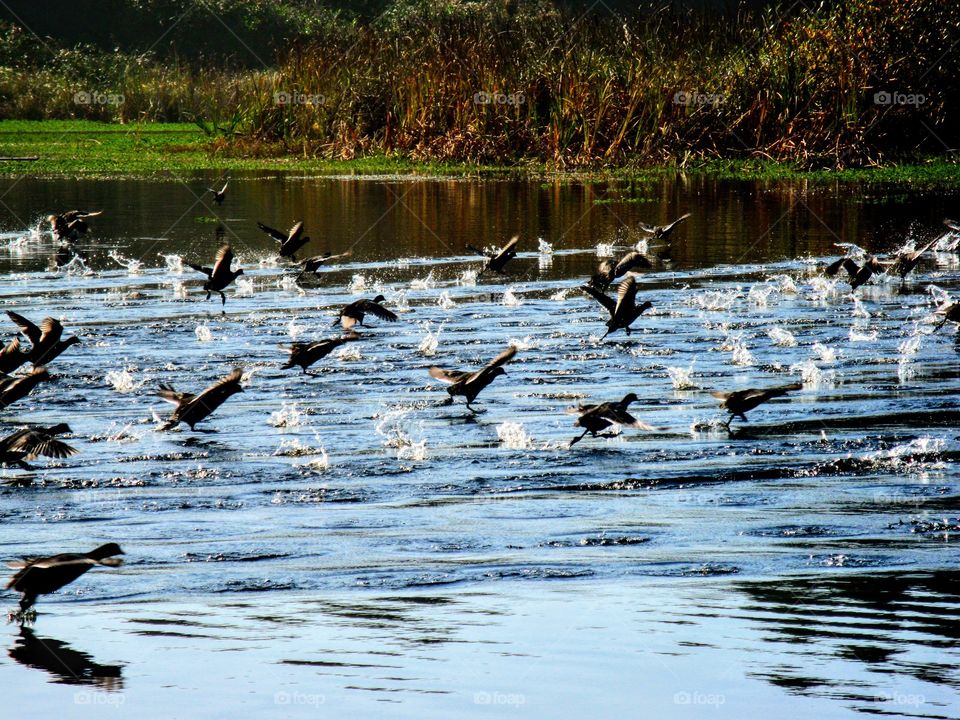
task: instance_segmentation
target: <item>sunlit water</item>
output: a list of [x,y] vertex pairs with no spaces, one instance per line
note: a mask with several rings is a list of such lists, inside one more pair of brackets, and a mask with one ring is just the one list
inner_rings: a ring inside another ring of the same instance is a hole
[[[933,334],[936,305],[960,294],[960,274],[952,248],[927,258],[905,286],[881,278],[851,295],[844,278],[824,279],[818,269],[853,245],[882,253],[940,232],[939,219],[955,212],[953,196],[915,193],[887,203],[798,189],[680,181],[644,191],[669,201],[595,204],[625,189],[540,183],[235,177],[221,216],[245,274],[226,294],[207,301],[188,262],[209,264],[217,247],[215,216],[180,182],[4,180],[0,247],[3,305],[37,320],[51,314],[84,339],[50,365],[57,380],[1,413],[4,428],[69,421],[79,456],[3,471],[0,537],[4,558],[90,548],[113,539],[128,552],[122,570],[99,568],[41,603],[33,628],[8,625],[0,675],[8,707],[29,707],[32,716],[157,716],[173,705],[203,715],[278,717],[357,714],[447,718],[505,713],[541,717],[845,717],[860,712],[913,717],[956,717],[960,705],[956,619],[960,609],[957,437],[958,348],[952,323]],[[638,275],[639,297],[654,303],[627,337],[621,330],[599,343],[606,319],[603,307],[577,289],[603,257],[618,257],[644,243],[638,221],[666,221],[688,210],[695,214],[673,234],[671,257]],[[329,337],[340,306],[381,292],[400,318],[396,324],[369,318],[360,336],[311,368],[316,376],[281,370],[289,343]],[[152,394],[159,382],[198,391],[236,366],[244,366],[247,386],[194,431],[155,432],[171,407]],[[285,226],[302,216],[313,240],[301,255],[352,250],[350,259],[299,283],[254,222]],[[51,271],[52,239],[30,230],[42,214],[72,206],[105,210],[67,268]],[[576,434],[572,404],[618,399],[631,390],[641,398],[631,410],[656,431],[629,429],[567,447]],[[468,412],[427,374],[427,367],[478,368],[510,343],[520,352]],[[803,390],[754,410],[729,433],[710,390],[802,382]],[[518,231],[524,240],[507,278],[485,273],[466,245],[496,247]]]

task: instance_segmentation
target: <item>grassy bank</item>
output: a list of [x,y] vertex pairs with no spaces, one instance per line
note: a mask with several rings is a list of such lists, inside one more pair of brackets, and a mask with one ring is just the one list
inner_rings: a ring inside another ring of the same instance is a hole
[[89,121],[0,121],[0,157],[40,157],[36,162],[0,162],[0,175],[10,177],[24,175],[44,176],[111,177],[165,175],[172,173],[251,171],[266,173],[280,171],[316,174],[404,174],[495,177],[518,174],[570,181],[702,173],[721,178],[745,180],[804,180],[816,182],[853,182],[909,184],[927,186],[960,187],[960,165],[935,158],[915,164],[840,170],[810,170],[791,162],[762,159],[732,160],[715,159],[689,163],[685,166],[669,163],[632,168],[558,169],[551,163],[533,162],[512,166],[455,162],[417,161],[398,153],[373,153],[352,159],[294,156],[251,156],[239,154],[231,144],[215,140],[194,124],[184,123],[109,124]]
[[[819,3],[773,3],[764,9],[712,15],[646,6],[615,13],[602,3],[589,11],[544,0],[392,0],[384,12],[368,19],[326,12],[315,23],[261,20],[292,36],[266,44],[273,49],[251,67],[119,49],[53,47],[45,59],[25,32],[8,28],[0,48],[0,113],[6,118],[81,118],[126,122],[193,122],[217,144],[220,155],[250,158],[287,156],[344,160],[400,156],[412,161],[536,165],[589,170],[671,165],[691,167],[717,160],[788,163],[804,169],[837,169],[896,164],[960,147],[960,53],[948,51],[960,40],[960,5],[934,0],[841,0]],[[211,22],[206,9],[195,17]]]

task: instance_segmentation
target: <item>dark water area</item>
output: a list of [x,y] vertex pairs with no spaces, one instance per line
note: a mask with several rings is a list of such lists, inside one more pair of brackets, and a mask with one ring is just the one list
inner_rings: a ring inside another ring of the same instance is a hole
[[[906,188],[678,179],[584,184],[394,177],[344,178],[237,175],[221,208],[200,193],[216,180],[0,180],[1,305],[36,321],[51,315],[83,339],[49,366],[56,379],[0,413],[0,431],[66,421],[77,456],[0,469],[0,550],[6,560],[118,542],[128,554],[122,569],[98,568],[40,603],[33,626],[6,625],[0,676],[10,707],[30,707],[30,717],[168,716],[315,716],[320,713],[442,718],[510,713],[531,717],[854,717],[960,717],[957,433],[960,344],[952,322],[937,330],[936,307],[958,297],[957,238],[940,221],[959,214],[957,193]],[[604,334],[605,309],[578,288],[601,259],[646,251],[653,267],[637,272],[638,298],[653,302],[631,333]],[[400,321],[369,320],[360,337],[313,366],[314,377],[281,368],[290,342],[330,337],[340,306],[380,292]],[[161,382],[195,393],[239,365],[246,387],[193,431],[156,432],[171,408],[153,393]],[[852,294],[846,277],[825,278],[822,267],[848,251],[886,254],[941,238],[905,282],[881,275]],[[630,429],[574,445],[572,405],[620,399],[628,391],[640,397],[630,411],[654,430]],[[511,343],[518,355],[468,412],[426,369],[480,367]],[[301,254],[352,252],[351,256],[301,282],[256,221],[283,228],[302,218],[312,240]],[[57,269],[55,243],[40,218],[71,207],[104,211],[75,249],[83,257]],[[212,262],[220,223],[245,274],[219,298],[204,301],[200,276],[184,264]],[[731,426],[711,392],[791,383],[803,389],[759,407]],[[499,246],[516,233],[522,244],[508,276],[476,275],[482,263],[466,246]],[[643,239],[640,222],[662,223],[691,212],[667,242]]]

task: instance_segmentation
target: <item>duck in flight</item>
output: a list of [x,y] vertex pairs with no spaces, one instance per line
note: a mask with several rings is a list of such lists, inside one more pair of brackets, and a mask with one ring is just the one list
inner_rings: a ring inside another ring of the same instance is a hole
[[639,226],[641,230],[647,233],[656,239],[663,240],[668,238],[672,233],[678,224],[691,216],[691,213],[686,213],[673,221],[665,225],[649,225],[645,223],[640,223]]
[[333,255],[329,252],[309,258],[300,262],[300,270],[295,279],[298,283],[304,275],[308,273],[317,274],[321,267],[329,263],[348,257],[352,255],[352,251],[348,251],[335,255]]
[[725,426],[729,428],[735,416],[746,422],[747,420],[745,413],[770,400],[785,395],[790,392],[802,389],[802,384],[796,383],[764,389],[753,388],[730,392],[723,392],[715,391],[710,394],[722,401],[720,407],[728,411],[730,416]]
[[574,422],[575,426],[584,428],[583,434],[572,439],[569,446],[571,447],[581,440],[589,433],[595,438],[599,433],[616,424],[646,430],[654,430],[654,427],[640,421],[630,414],[628,410],[630,404],[638,400],[637,394],[629,393],[619,401],[603,403],[596,405],[581,405],[575,408],[571,408],[570,412],[579,413],[579,418]]
[[9,567],[19,570],[6,585],[6,589],[23,593],[19,604],[21,613],[30,609],[36,601],[39,595],[52,593],[79,578],[94,566],[119,567],[122,563],[122,558],[115,557],[124,554],[118,544],[110,542],[87,553],[66,553],[43,558],[29,558],[8,563]]
[[311,239],[303,234],[304,226],[302,221],[298,221],[286,233],[259,222],[257,224],[260,229],[269,235],[280,243],[279,254],[282,257],[288,257],[296,261],[295,253],[307,243]]
[[240,383],[242,376],[242,368],[236,368],[226,376],[211,385],[198,395],[176,391],[171,385],[161,384],[157,393],[160,397],[176,406],[169,421],[159,428],[160,432],[177,427],[181,423],[185,423],[190,427],[191,431],[195,430],[195,425],[206,418],[229,398],[236,393],[244,392]]
[[825,273],[831,277],[835,277],[841,268],[847,272],[852,292],[869,281],[873,275],[885,272],[888,268],[874,255],[869,255],[862,266],[850,257],[843,257],[827,266]]
[[29,427],[16,431],[0,440],[0,462],[7,464],[15,464],[26,470],[34,470],[32,466],[28,465],[26,461],[41,456],[56,458],[65,458],[80,452],[55,436],[71,432],[70,426],[65,423],[60,423],[49,427]]
[[74,335],[65,340],[61,340],[64,328],[61,323],[52,317],[45,318],[38,326],[23,316],[13,311],[7,311],[8,316],[20,329],[23,335],[29,339],[33,345],[27,353],[27,358],[34,366],[47,365],[71,346],[81,342],[80,338]]
[[351,330],[355,325],[364,326],[363,322],[366,314],[371,314],[380,319],[390,322],[395,322],[399,319],[396,314],[386,308],[382,304],[385,300],[384,295],[378,295],[372,299],[361,299],[349,304],[342,309],[333,324],[334,326],[340,323],[344,329]]
[[610,318],[606,324],[608,329],[601,338],[601,340],[611,333],[623,328],[627,334],[631,334],[631,326],[644,312],[652,307],[652,303],[645,301],[638,306],[636,302],[637,289],[634,275],[628,275],[619,285],[617,299],[615,300],[591,285],[585,285],[580,288],[589,294],[608,310]]
[[219,250],[215,258],[215,262],[212,268],[189,263],[189,267],[206,275],[208,280],[202,286],[207,293],[206,300],[210,299],[212,293],[217,292],[221,297],[223,306],[225,306],[226,295],[222,291],[235,281],[237,277],[243,274],[243,269],[231,270],[231,266],[234,256],[231,245],[224,245]]
[[97,211],[93,212],[77,210],[73,210],[62,213],[47,216],[54,238],[62,242],[71,242],[77,240],[82,235],[86,233],[89,227],[87,219],[101,215],[103,211]]
[[477,276],[479,278],[482,274],[488,270],[503,275],[507,274],[504,269],[507,263],[511,260],[516,257],[518,244],[520,239],[519,235],[514,235],[503,247],[492,253],[481,250],[473,246],[468,244],[467,248],[476,253],[487,258],[487,263]]
[[601,291],[605,291],[614,280],[633,270],[640,269],[652,269],[652,263],[645,255],[637,251],[633,251],[623,256],[615,265],[612,260],[605,260],[599,264],[597,273],[591,278],[590,284]]
[[207,192],[213,193],[213,199],[216,204],[220,206],[224,202],[229,182],[228,178],[220,190],[216,190],[215,188],[207,188]]
[[445,370],[435,366],[429,367],[428,372],[434,378],[450,384],[446,391],[450,396],[448,403],[453,401],[454,396],[463,396],[466,400],[466,407],[472,412],[477,412],[470,406],[481,391],[501,375],[507,374],[503,366],[512,360],[517,351],[517,347],[512,345],[485,366],[476,371]]
[[328,355],[334,350],[349,341],[359,339],[358,334],[353,333],[336,338],[331,338],[313,342],[297,342],[292,344],[288,361],[280,369],[289,369],[295,366],[300,366],[305,374],[312,374],[306,369]]

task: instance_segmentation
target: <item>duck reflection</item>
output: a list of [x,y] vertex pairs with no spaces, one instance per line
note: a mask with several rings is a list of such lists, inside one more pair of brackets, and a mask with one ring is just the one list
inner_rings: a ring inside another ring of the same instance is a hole
[[[960,625],[957,621],[957,609],[960,605],[960,571],[946,570],[932,573],[870,573],[819,577],[783,578],[776,581],[742,582],[735,586],[752,601],[744,608],[766,633],[763,640],[773,643],[785,643],[789,654],[799,656],[794,667],[789,661],[755,671],[753,675],[793,692],[803,693],[810,688],[843,685],[851,681],[830,677],[814,678],[801,675],[810,671],[809,655],[853,662],[868,673],[892,676],[909,676],[924,682],[960,688],[959,653]],[[954,654],[952,661],[940,653]]]
[[37,637],[29,627],[21,626],[19,635],[8,652],[9,657],[24,666],[47,671],[53,678],[53,682],[71,685],[89,685],[104,691],[118,691],[123,689],[122,665],[100,665],[90,655],[72,648],[65,642],[50,638]]

